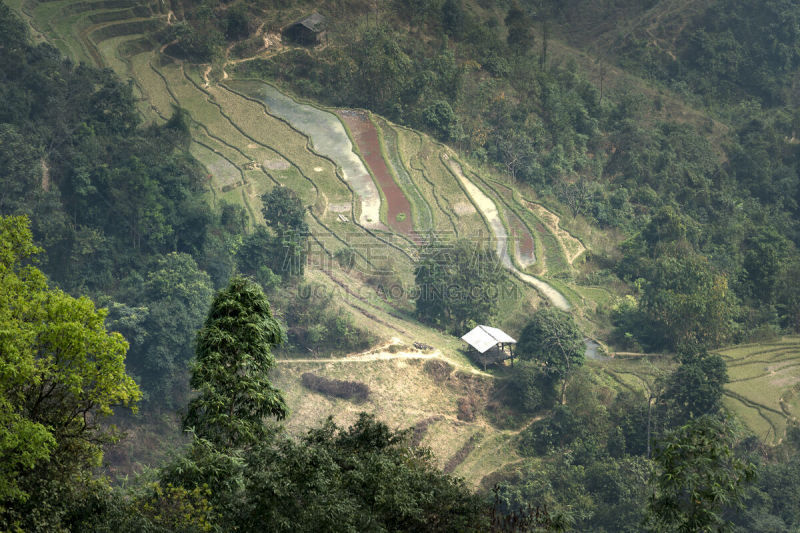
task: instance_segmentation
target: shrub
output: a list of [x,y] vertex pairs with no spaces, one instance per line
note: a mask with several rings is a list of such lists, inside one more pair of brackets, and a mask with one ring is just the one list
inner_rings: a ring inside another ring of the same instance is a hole
[[453,369],[452,365],[451,365],[445,361],[438,359],[431,359],[426,361],[424,367],[425,372],[429,374],[438,385],[448,380]]
[[457,419],[468,422],[474,421],[477,411],[477,405],[476,398],[472,395],[463,397],[458,400],[458,410]]
[[365,384],[360,382],[330,379],[307,372],[301,375],[303,385],[309,389],[327,396],[331,396],[349,400],[354,400],[359,403],[366,401],[370,392],[369,387]]

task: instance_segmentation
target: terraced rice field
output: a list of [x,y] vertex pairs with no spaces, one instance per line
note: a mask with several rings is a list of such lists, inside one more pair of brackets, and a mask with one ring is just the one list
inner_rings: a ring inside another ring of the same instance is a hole
[[521,266],[523,270],[532,265],[536,262],[535,243],[530,231],[520,218],[513,213],[507,213],[506,216],[508,220],[514,245],[515,259]]
[[392,175],[410,203],[414,231],[419,235],[425,235],[434,229],[433,214],[430,206],[409,171],[401,155],[398,143],[399,132],[389,122],[383,119],[377,119],[378,130],[382,144],[384,158],[390,170]]
[[380,188],[386,204],[386,224],[393,230],[407,235],[413,238],[416,242],[420,242],[419,236],[413,233],[413,222],[410,202],[391,174],[382,153],[378,130],[364,112],[345,110],[338,110],[337,114],[347,127],[351,134],[360,154]]
[[380,220],[381,197],[378,190],[361,159],[354,152],[352,143],[338,118],[333,114],[310,105],[302,104],[296,102],[270,85],[261,81],[230,81],[229,86],[236,91],[260,100],[265,104],[269,113],[285,121],[308,137],[312,148],[316,153],[331,159],[341,170],[344,179],[353,189],[361,202],[361,214],[360,221],[362,225],[375,228],[381,227]]
[[759,344],[742,345],[719,351],[727,363],[730,382],[726,387],[725,404],[737,414],[756,435],[768,442],[777,443],[784,437],[787,425],[791,421],[796,421],[800,411],[800,337],[786,337],[777,341]]

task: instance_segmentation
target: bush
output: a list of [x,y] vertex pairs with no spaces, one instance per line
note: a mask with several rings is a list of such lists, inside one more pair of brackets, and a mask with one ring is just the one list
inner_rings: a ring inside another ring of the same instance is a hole
[[458,399],[458,411],[457,418],[462,421],[471,422],[475,419],[477,411],[477,405],[476,398],[472,395],[464,397]]
[[445,361],[438,359],[431,359],[425,362],[424,367],[425,372],[429,374],[438,385],[448,380],[453,369],[452,365],[451,365]]
[[334,253],[334,258],[338,263],[344,270],[349,272],[355,265],[356,258],[356,254],[354,249],[348,246],[349,247],[342,248],[338,250]]
[[331,396],[349,400],[354,400],[359,403],[366,401],[369,395],[370,391],[369,387],[365,384],[360,382],[330,379],[307,372],[301,375],[303,385],[309,389],[327,396]]
[[562,447],[568,446],[578,439],[585,437],[585,426],[580,418],[574,415],[568,406],[558,406],[551,417],[535,422],[531,426],[521,433],[520,452],[524,455],[530,456],[535,455],[545,455]]
[[512,404],[515,410],[529,413],[552,406],[555,399],[553,383],[542,371],[539,364],[523,361],[519,361],[514,367],[513,372],[509,378],[509,384],[508,399]]

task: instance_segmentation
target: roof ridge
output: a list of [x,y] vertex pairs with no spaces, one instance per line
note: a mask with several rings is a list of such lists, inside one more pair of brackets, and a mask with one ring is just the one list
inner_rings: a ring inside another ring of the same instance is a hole
[[501,342],[497,337],[492,334],[487,328],[490,328],[490,326],[487,326],[480,324],[478,326],[482,331],[488,335],[497,342]]

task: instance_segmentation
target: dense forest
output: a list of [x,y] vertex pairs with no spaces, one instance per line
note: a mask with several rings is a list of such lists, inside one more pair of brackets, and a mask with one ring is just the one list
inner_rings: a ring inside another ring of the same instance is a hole
[[[314,7],[329,17],[329,45],[303,48],[236,64],[231,75],[269,80],[300,96],[332,106],[364,108],[446,142],[476,165],[503,173],[587,224],[616,237],[617,245],[593,251],[571,282],[618,287],[620,299],[596,311],[614,348],[668,357],[673,362],[646,394],[634,389],[611,392],[586,366],[584,334],[574,316],[545,305],[522,318],[516,360],[495,391],[504,405],[496,424],[519,433],[514,445],[521,459],[513,471],[498,472],[476,491],[441,471],[430,451],[413,443],[413,430],[395,430],[364,412],[350,428],[329,421],[296,437],[286,431],[287,404],[271,380],[278,352],[289,356],[323,347],[333,355],[366,350],[378,342],[329,296],[295,297],[313,284],[304,271],[309,235],[307,207],[289,187],[275,187],[260,198],[264,225],[253,226],[243,206],[204,199],[207,171],[190,153],[192,117],[178,106],[163,124],[142,122],[132,87],[109,70],[74,63],[49,44],[32,44],[26,24],[0,3],[0,337],[0,529],[31,531],[651,531],[792,531],[800,526],[800,427],[793,423],[775,446],[761,441],[722,404],[730,372],[716,348],[800,333],[800,147],[799,140],[800,8],[787,0],[701,2],[678,15],[658,2],[404,0],[319,2],[186,0],[169,3],[177,22],[158,36],[174,57],[218,68],[223,58],[248,55],[258,22],[276,29]],[[422,248],[413,275],[418,286],[495,287],[506,275],[491,251],[463,240]],[[184,437],[145,472],[123,483],[101,467],[124,435],[117,430],[163,418]],[[445,332],[459,331],[495,316],[499,302],[418,299],[413,318]],[[569,56],[567,45],[594,52],[588,63]],[[484,268],[469,270],[475,257]]]

